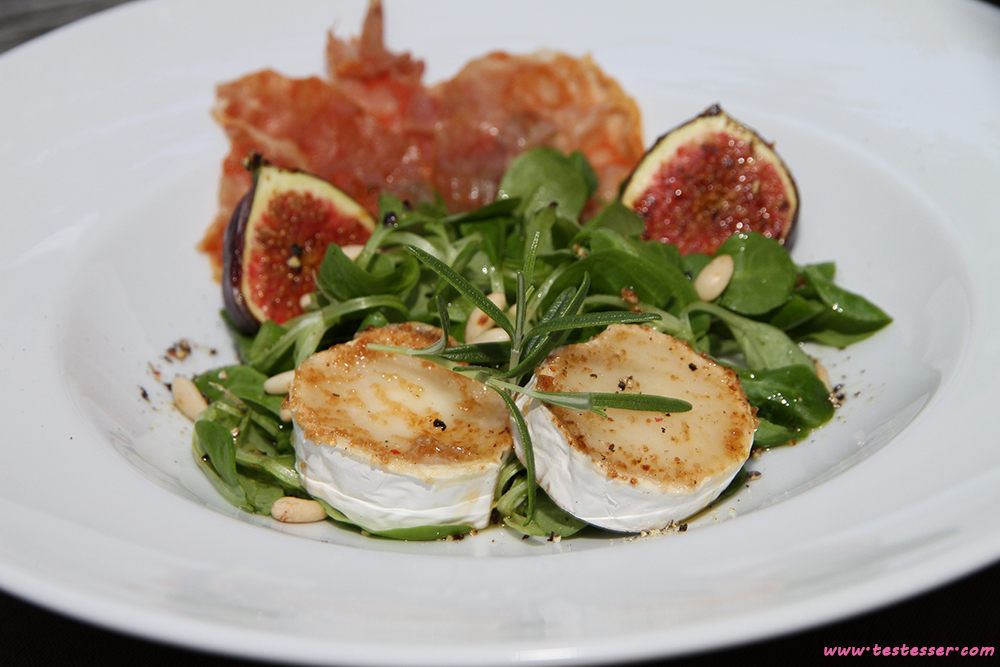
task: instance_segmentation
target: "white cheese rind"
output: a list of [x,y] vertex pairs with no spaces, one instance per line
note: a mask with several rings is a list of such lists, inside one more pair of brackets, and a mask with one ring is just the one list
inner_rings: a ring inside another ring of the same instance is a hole
[[293,416],[293,438],[298,472],[306,490],[370,531],[380,532],[429,526],[464,525],[479,529],[488,525],[501,462],[513,445],[508,427],[509,414],[502,400],[484,385],[427,361],[394,352],[368,348],[375,344],[421,349],[441,339],[441,330],[421,323],[402,323],[360,332],[354,339],[313,355],[296,369],[286,404]]
[[[617,478],[611,478],[585,454],[572,447],[547,407],[539,401],[521,399],[520,403],[532,439],[536,477],[539,485],[557,505],[574,516],[592,525],[618,532],[637,532],[660,529],[691,516],[714,500],[728,485],[739,470],[738,466],[726,473],[709,478],[693,493],[680,493],[665,491],[641,479],[634,485]],[[518,432],[513,429],[516,456],[524,462],[523,443]]]
[[425,479],[392,471],[351,456],[344,448],[324,443],[319,444],[305,438],[301,428],[295,425],[293,442],[299,466],[299,474],[307,491],[339,510],[352,521],[373,532],[436,525],[468,525],[478,530],[488,526],[500,465],[486,465],[479,472],[469,471],[460,476],[441,475],[436,479]]
[[[569,513],[589,523],[615,531],[633,532],[660,529],[691,516],[714,500],[734,478],[749,455],[757,420],[734,372],[694,352],[687,343],[638,325],[613,325],[589,342],[559,348],[537,369],[528,387],[544,391],[554,391],[657,394],[691,402],[691,411],[668,414],[608,408],[607,417],[550,406],[523,394],[518,401],[533,443],[536,480],[555,503]],[[516,429],[512,428],[517,455],[524,461],[523,444]]]

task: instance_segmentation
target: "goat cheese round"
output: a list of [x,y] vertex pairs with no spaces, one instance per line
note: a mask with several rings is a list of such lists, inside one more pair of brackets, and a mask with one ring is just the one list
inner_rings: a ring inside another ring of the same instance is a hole
[[[729,484],[749,456],[757,421],[735,372],[697,353],[685,342],[640,325],[613,325],[590,341],[558,348],[537,368],[529,386],[541,391],[624,393],[646,393],[682,399],[692,404],[690,412],[668,414],[608,408],[607,417],[553,406],[522,396],[519,402],[532,440],[537,481],[556,504],[583,521],[614,531],[634,532],[659,529],[690,516],[714,500]],[[515,450],[524,461],[523,445],[514,428]]]
[[466,525],[479,529],[488,525],[501,461],[512,446],[507,408],[499,396],[482,384],[427,361],[401,354],[368,349],[370,343],[417,349],[432,345],[443,334],[438,328],[418,323],[404,323],[363,331],[352,340],[313,355],[296,369],[287,402],[293,416],[295,449],[300,477],[308,493],[327,502],[359,525],[373,532],[437,525]]

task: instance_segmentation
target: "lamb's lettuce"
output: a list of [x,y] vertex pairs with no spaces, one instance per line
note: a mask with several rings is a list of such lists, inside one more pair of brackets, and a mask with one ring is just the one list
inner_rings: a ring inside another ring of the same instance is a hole
[[[754,232],[732,236],[716,251],[734,258],[734,275],[723,293],[711,303],[700,301],[692,282],[712,258],[701,253],[682,257],[675,246],[641,238],[645,223],[631,210],[612,201],[581,225],[580,218],[596,188],[597,178],[582,154],[564,155],[550,148],[537,148],[517,157],[502,180],[498,200],[473,211],[451,215],[440,202],[411,207],[396,195],[384,194],[379,199],[379,223],[357,258],[351,260],[338,246],[330,246],[316,275],[317,288],[305,313],[281,325],[266,321],[253,338],[232,331],[242,364],[209,371],[194,380],[211,405],[196,421],[192,444],[200,467],[227,501],[249,512],[268,513],[274,500],[286,495],[308,497],[296,472],[290,424],[281,420],[281,399],[262,390],[266,377],[294,368],[318,349],[350,339],[359,329],[404,321],[421,321],[443,328],[442,340],[423,350],[397,350],[425,358],[482,381],[503,397],[526,446],[524,464],[511,455],[500,471],[495,500],[497,513],[507,526],[526,535],[569,537],[586,526],[556,506],[535,483],[530,439],[515,401],[534,370],[556,346],[585,340],[613,322],[641,323],[689,342],[694,349],[735,368],[760,421],[753,446],[771,447],[799,440],[831,419],[835,408],[809,354],[799,344],[805,341],[842,347],[868,337],[889,324],[892,319],[870,301],[835,284],[833,262],[797,266],[782,244]],[[599,413],[609,407],[676,412],[691,407],[666,397],[590,394],[545,395],[535,391],[534,398]],[[504,342],[475,343],[463,340],[464,323],[474,308],[482,309],[511,338]],[[376,533],[393,539],[436,539],[468,532],[469,526],[429,526]],[[485,295],[503,291],[516,313],[497,308]],[[335,508],[322,503],[330,519],[363,531]]]

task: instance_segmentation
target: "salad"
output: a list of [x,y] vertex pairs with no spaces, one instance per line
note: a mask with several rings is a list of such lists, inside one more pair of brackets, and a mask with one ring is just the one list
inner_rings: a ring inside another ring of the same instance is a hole
[[878,306],[836,285],[833,262],[798,266],[787,251],[800,210],[797,186],[772,145],[715,106],[662,136],[643,155],[638,107],[592,60],[545,52],[520,57],[497,52],[469,62],[454,78],[429,88],[422,83],[423,64],[382,44],[382,3],[372,0],[360,39],[328,39],[328,78],[290,79],[268,69],[219,86],[215,116],[231,140],[220,189],[220,212],[201,245],[222,277],[223,312],[242,362],[172,382],[175,404],[194,421],[193,450],[201,470],[229,503],[283,521],[331,520],[382,537],[417,540],[459,536],[499,523],[526,536],[561,539],[589,529],[636,533],[673,527],[743,484],[750,453],[799,441],[832,418],[837,399],[826,372],[799,344],[809,342],[841,348],[866,338],[892,322]]
[[[696,401],[626,392],[537,392],[527,386],[535,370],[556,350],[588,341],[610,326],[637,326],[681,341],[704,362],[732,371],[755,414],[751,447],[761,450],[799,441],[832,418],[835,406],[823,371],[798,344],[805,341],[841,347],[870,336],[892,320],[871,302],[836,285],[833,262],[797,266],[782,243],[756,232],[732,234],[711,257],[697,252],[682,256],[675,245],[643,238],[646,226],[639,214],[615,200],[582,224],[580,220],[596,182],[583,154],[565,155],[554,149],[536,148],[516,159],[499,184],[503,197],[474,211],[452,215],[442,205],[422,204],[415,207],[387,192],[379,198],[378,223],[352,259],[337,243],[327,246],[315,276],[315,290],[303,298],[304,312],[280,324],[268,319],[250,336],[226,313],[242,362],[195,376],[193,383],[208,405],[195,418],[193,449],[204,473],[229,502],[249,512],[281,516],[297,498],[315,502],[310,518],[328,518],[378,535],[406,539],[433,539],[477,530],[468,523],[451,521],[418,526],[365,523],[307,489],[284,391],[272,386],[322,350],[352,340],[358,333],[412,322],[433,325],[436,332],[419,345],[374,344],[375,351],[422,360],[491,388],[509,408],[510,431],[520,439],[520,457],[504,451],[491,471],[489,509],[510,529],[541,537],[569,537],[590,525],[552,499],[538,483],[522,402],[531,399],[579,413],[631,410],[659,416],[684,414]],[[716,295],[699,293],[700,278],[716,270],[723,257],[732,274]],[[504,336],[480,340],[483,316]],[[728,486],[733,489],[745,480],[741,471]]]

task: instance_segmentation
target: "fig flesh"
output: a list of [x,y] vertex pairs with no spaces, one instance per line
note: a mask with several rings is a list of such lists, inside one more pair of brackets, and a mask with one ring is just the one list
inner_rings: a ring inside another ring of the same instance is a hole
[[752,130],[727,115],[717,104],[697,117],[660,137],[642,159],[622,187],[621,201],[645,220],[645,238],[676,244],[682,255],[699,252],[711,255],[732,234],[756,231],[785,244],[796,223],[799,206],[798,192],[791,174],[772,146]]
[[252,174],[251,188],[236,207],[224,234],[223,297],[227,313],[238,328],[249,334],[256,332],[262,322],[270,320],[280,324],[302,313],[302,296],[315,290],[315,274],[331,242],[340,245],[364,244],[375,224],[371,215],[353,199],[324,179],[302,171],[279,168],[267,162],[257,153],[246,158],[245,165]]

